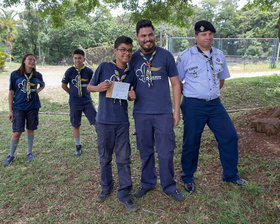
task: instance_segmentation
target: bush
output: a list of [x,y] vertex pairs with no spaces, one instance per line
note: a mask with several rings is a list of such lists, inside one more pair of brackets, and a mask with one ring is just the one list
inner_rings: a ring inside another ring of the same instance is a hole
[[2,47],[0,47],[0,72],[3,72],[5,67],[5,63],[8,55],[4,52],[4,48]]

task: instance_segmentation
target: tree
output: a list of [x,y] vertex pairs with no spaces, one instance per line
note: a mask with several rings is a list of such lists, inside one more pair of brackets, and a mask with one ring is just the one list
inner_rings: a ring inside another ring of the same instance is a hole
[[[133,13],[131,15],[134,21],[144,18],[153,20],[156,23],[162,21],[168,22],[175,25],[183,27],[188,24],[187,16],[188,17],[192,14],[192,10],[190,7],[189,0],[167,0],[163,1],[155,0],[147,0],[140,4],[138,0],[104,0],[103,2],[108,5],[112,7],[116,6],[121,4],[123,8]],[[76,16],[83,17],[89,14],[94,11],[96,7],[101,7],[101,0],[54,0],[50,1],[46,0],[4,0],[4,6],[10,6],[20,4],[25,4],[27,8],[34,8],[39,11],[40,11],[42,16],[46,16],[49,15],[54,26],[59,26],[63,25],[64,20],[62,20],[63,14],[68,11],[69,8],[74,8],[74,13]]]
[[5,43],[5,44],[9,46],[11,52],[13,48],[13,41],[16,36],[16,30],[15,28],[18,23],[15,18],[16,14],[13,10],[9,11],[8,11],[1,9],[0,14],[0,25],[1,41],[2,39]]

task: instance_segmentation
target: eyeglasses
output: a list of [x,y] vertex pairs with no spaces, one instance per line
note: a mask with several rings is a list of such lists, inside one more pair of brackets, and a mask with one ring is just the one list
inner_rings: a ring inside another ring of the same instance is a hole
[[132,48],[128,49],[124,48],[117,48],[117,50],[118,50],[122,53],[126,53],[126,52],[130,54],[132,53]]
[[26,60],[31,61],[35,61],[36,63],[36,59],[34,58],[26,58]]

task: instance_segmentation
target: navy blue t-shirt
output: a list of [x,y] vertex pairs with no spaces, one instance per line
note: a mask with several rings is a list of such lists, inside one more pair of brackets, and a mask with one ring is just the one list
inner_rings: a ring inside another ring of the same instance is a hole
[[82,91],[82,95],[83,96],[79,97],[78,90],[78,71],[74,68],[76,67],[72,66],[66,71],[62,80],[62,83],[68,84],[69,82],[69,104],[82,105],[88,104],[88,103],[92,102],[92,100],[90,94],[91,93],[87,91],[88,82],[89,83],[93,75],[93,72],[91,68],[85,67],[85,68],[81,70],[81,75]]
[[[38,86],[45,86],[45,84],[42,77],[42,74],[38,72],[36,77],[33,75],[30,81],[31,95],[31,99],[27,100],[26,84],[27,80],[24,75],[20,75],[17,71],[13,71],[10,76],[10,83],[9,90],[14,90],[13,108],[24,111],[39,109],[41,106],[38,93],[36,93],[36,90]],[[29,78],[30,74],[31,73],[27,73],[26,74]]]
[[[128,117],[127,105],[127,100],[122,100],[116,99],[110,98],[106,98],[106,91],[99,93],[99,104],[96,119],[97,122],[107,124],[121,124],[129,122]],[[102,62],[99,66],[95,72],[93,77],[90,83],[95,86],[102,82],[106,80],[117,81],[114,70],[117,70],[121,78],[124,73],[124,70],[119,68],[111,62]],[[126,78],[121,82],[130,83],[135,87],[135,83],[136,81],[133,72],[129,71],[128,70]]]
[[[134,113],[155,114],[172,113],[172,106],[170,94],[169,77],[173,77],[178,75],[178,73],[173,55],[168,51],[160,47],[156,47],[156,53],[153,58],[151,62],[152,78],[152,86],[148,88],[148,83],[146,73],[147,68],[146,63],[142,56],[140,54],[140,49],[133,54],[131,62],[131,66],[137,78],[137,88],[135,89],[136,95],[136,100],[134,104]],[[153,54],[144,54],[148,61]]]

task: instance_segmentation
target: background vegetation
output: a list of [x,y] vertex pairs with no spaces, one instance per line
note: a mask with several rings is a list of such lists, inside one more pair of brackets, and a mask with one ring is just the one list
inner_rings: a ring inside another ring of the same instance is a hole
[[[13,11],[7,11],[4,7],[0,13],[0,37],[3,43],[6,47],[7,53],[11,53],[13,61],[19,62],[23,55],[30,52],[36,55],[39,63],[56,64],[63,63],[63,61],[71,62],[71,57],[72,51],[80,46],[87,49],[92,62],[97,64],[111,54],[105,50],[107,46],[111,46],[114,40],[121,35],[126,35],[131,37],[135,40],[134,44],[137,49],[137,42],[135,38],[135,17],[134,10],[137,5],[134,1],[129,1],[125,7],[131,11],[117,17],[112,16],[108,7],[104,5],[97,4],[92,13],[81,13],[77,15],[78,5],[70,4],[69,1],[64,0],[66,8],[61,11],[53,9],[60,18],[56,23],[53,19],[53,14],[46,13],[42,16],[45,7],[50,8],[51,4],[46,6],[38,5],[32,9],[27,9],[20,13]],[[185,3],[192,14],[187,12],[186,17],[179,19],[184,21],[183,25],[170,19],[168,24],[154,8],[161,9],[166,15],[163,17],[167,19],[169,14],[157,5],[151,5],[155,1],[151,1],[150,11],[158,17],[154,18],[149,14],[144,14],[141,18],[150,18],[155,22],[158,45],[162,46],[166,46],[166,37],[178,36],[185,37],[183,36],[193,37],[194,33],[193,29],[193,25],[197,20],[206,19],[212,22],[215,26],[217,30],[216,37],[223,38],[277,38],[278,30],[278,20],[279,6],[262,10],[258,7],[250,7],[246,6],[241,9],[238,8],[238,0],[205,0],[198,6],[194,6],[189,3]],[[269,46],[252,42],[247,48],[247,54],[252,55],[265,56],[264,53]],[[179,42],[177,48],[184,49],[188,47],[187,42]],[[86,4],[93,1],[80,1],[81,11],[84,6],[82,3]],[[20,1],[14,0],[5,1],[9,5]],[[123,1],[104,1],[106,2],[121,3]],[[144,8],[139,7],[138,10],[144,13]],[[179,18],[178,12],[172,13]],[[106,52],[105,56],[99,52]],[[172,5],[172,0],[167,2]],[[104,49],[95,48],[102,46]],[[30,3],[37,1],[26,1]]]

